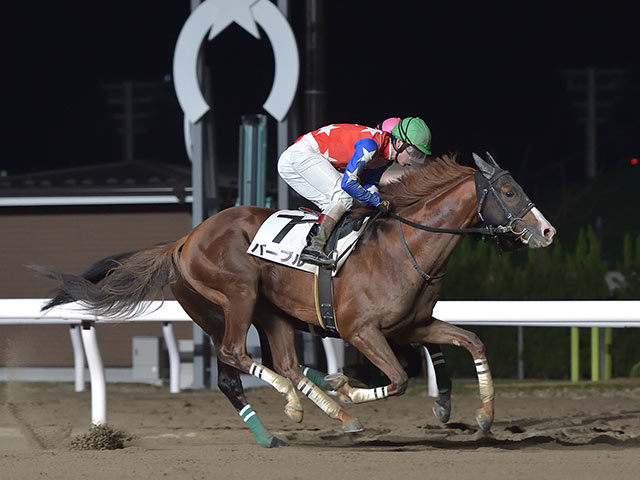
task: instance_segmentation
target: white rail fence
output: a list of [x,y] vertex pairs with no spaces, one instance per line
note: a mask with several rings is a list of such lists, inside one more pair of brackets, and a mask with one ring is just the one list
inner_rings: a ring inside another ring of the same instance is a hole
[[[640,327],[640,301],[440,301],[435,307],[434,316],[444,321],[458,325],[493,326],[555,327],[578,327],[635,328]],[[84,357],[85,353],[89,370],[91,389],[91,416],[93,425],[106,423],[106,385],[103,365],[94,326],[95,323],[115,323],[78,310],[73,304],[52,309],[43,315],[39,309],[49,299],[0,299],[0,325],[44,325],[63,324],[70,325],[71,342],[74,351],[75,385],[76,391],[84,390]],[[168,348],[170,371],[170,392],[179,393],[180,358],[171,322],[192,321],[176,301],[151,302],[149,313],[128,321],[143,322],[163,322],[163,335]],[[340,367],[332,343],[324,342],[329,371],[335,371]]]

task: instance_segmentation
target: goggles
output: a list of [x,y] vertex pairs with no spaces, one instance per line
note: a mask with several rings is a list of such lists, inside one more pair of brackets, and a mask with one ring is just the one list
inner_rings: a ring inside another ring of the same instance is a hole
[[426,154],[413,145],[408,145],[405,143],[406,147],[405,149],[409,156],[411,161],[420,164],[424,164],[426,160]]

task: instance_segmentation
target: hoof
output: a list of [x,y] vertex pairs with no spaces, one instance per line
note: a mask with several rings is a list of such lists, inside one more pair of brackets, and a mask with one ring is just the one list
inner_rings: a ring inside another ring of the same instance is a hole
[[274,448],[284,446],[288,446],[290,445],[286,442],[274,436],[268,446],[268,448]]
[[449,389],[448,391],[441,393],[439,398],[434,404],[432,410],[436,418],[443,423],[448,422],[450,418],[451,408],[451,392]]
[[302,422],[304,413],[302,409],[296,409],[289,407],[285,407],[285,414],[292,420],[297,423],[298,423]]
[[481,430],[485,432],[489,431],[491,427],[493,422],[493,418],[489,417],[483,409],[478,409],[476,412],[476,420]]
[[347,383],[348,379],[344,374],[340,373],[335,373],[324,376],[324,380],[331,389],[335,391]]
[[352,404],[353,402],[351,399],[351,398],[344,394],[339,392],[337,392],[337,395],[338,401],[344,404]]
[[343,429],[345,433],[358,433],[364,431],[364,429],[361,423],[356,419],[355,419],[343,424]]
[[440,422],[445,423],[449,421],[451,412],[450,408],[446,408],[442,405],[436,402],[433,406],[432,410],[434,415]]

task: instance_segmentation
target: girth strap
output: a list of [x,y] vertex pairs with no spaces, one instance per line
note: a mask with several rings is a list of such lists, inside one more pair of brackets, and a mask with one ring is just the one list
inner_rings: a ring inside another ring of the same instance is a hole
[[315,275],[314,292],[317,316],[320,324],[323,329],[335,334],[339,334],[336,318],[333,297],[332,275],[331,270],[319,267]]

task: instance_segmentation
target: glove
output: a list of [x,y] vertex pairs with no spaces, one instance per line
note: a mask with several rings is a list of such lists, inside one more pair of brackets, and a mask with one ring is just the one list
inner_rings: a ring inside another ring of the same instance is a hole
[[381,200],[377,207],[376,207],[383,217],[387,215],[392,211],[392,207],[391,203],[387,200]]

